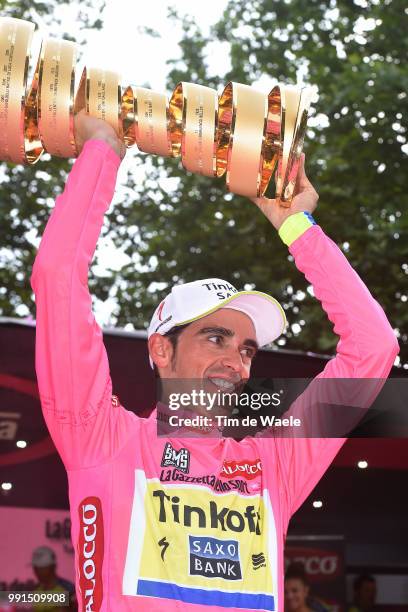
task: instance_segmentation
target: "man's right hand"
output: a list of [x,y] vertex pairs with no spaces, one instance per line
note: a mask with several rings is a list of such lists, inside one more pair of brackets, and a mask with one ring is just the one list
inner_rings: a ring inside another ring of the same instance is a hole
[[284,207],[275,199],[269,199],[265,197],[255,198],[250,198],[263,213],[277,230],[279,230],[284,221],[291,215],[301,212],[308,212],[312,214],[316,208],[319,197],[316,191],[306,175],[305,170],[305,154],[301,153],[301,161],[296,182],[293,200],[289,208]]
[[123,159],[126,153],[126,147],[123,141],[119,139],[113,127],[103,120],[88,115],[83,108],[74,118],[74,134],[76,146],[79,154],[87,140],[94,139],[102,140],[108,143],[114,150],[121,159]]

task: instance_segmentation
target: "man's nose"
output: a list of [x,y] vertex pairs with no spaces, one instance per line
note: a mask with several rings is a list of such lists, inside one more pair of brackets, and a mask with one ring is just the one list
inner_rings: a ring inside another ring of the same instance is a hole
[[231,348],[225,352],[221,359],[221,364],[222,362],[223,367],[232,369],[235,372],[240,375],[242,374],[244,367],[241,354],[237,348]]

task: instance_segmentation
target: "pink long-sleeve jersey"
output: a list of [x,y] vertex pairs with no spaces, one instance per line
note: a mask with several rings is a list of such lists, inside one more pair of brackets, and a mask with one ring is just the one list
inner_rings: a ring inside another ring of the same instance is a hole
[[[101,330],[94,319],[88,287],[88,271],[107,208],[112,200],[120,158],[104,141],[88,140],[73,167],[62,195],[58,197],[44,234],[30,278],[37,306],[36,369],[44,418],[67,471],[76,569],[76,588],[81,611],[143,612],[181,611],[186,612],[283,610],[283,545],[290,518],[313,489],[344,442],[344,438],[246,438],[239,442],[229,438],[158,438],[154,411],[149,419],[141,419],[112,399],[112,384]],[[387,378],[399,347],[384,313],[334,242],[315,224],[289,246],[297,266],[309,281],[340,338],[336,354],[319,377],[340,378]]]

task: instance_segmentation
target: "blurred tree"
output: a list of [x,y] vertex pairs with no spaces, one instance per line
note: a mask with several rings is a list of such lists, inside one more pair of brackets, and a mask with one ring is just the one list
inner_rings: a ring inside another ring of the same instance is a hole
[[[407,335],[408,261],[407,176],[407,153],[406,130],[403,123],[408,77],[404,67],[408,44],[404,23],[405,3],[399,0],[383,2],[339,0],[324,4],[319,0],[260,0],[249,3],[244,0],[234,0],[228,4],[222,19],[214,28],[212,38],[206,40],[192,18],[177,18],[182,22],[181,59],[170,63],[168,82],[170,90],[180,79],[212,86],[220,92],[229,79],[249,84],[265,76],[289,83],[303,82],[317,86],[319,96],[313,110],[306,141],[307,173],[321,195],[316,218],[331,238],[337,242],[386,312],[400,339],[402,363],[408,362]],[[338,340],[302,275],[298,272],[273,229],[249,200],[225,192],[225,180],[208,179],[186,173],[175,161],[152,158],[148,181],[142,187],[132,186],[138,192],[137,204],[116,206],[110,216],[111,227],[118,231],[117,242],[134,260],[121,270],[121,279],[129,281],[117,288],[120,305],[118,320],[121,324],[131,321],[140,328],[149,320],[153,307],[173,283],[211,276],[222,276],[240,287],[248,286],[272,293],[282,302],[291,325],[278,345],[317,352],[333,352]],[[227,74],[211,76],[206,61],[206,52],[225,53],[225,44],[229,49],[231,68]],[[136,229],[141,243],[136,260],[134,241]],[[135,268],[135,261],[143,265],[142,271]]]
[[[406,33],[406,3],[400,0],[337,0],[325,3],[315,0],[304,4],[301,0],[283,1],[266,0],[249,3],[240,0],[229,3],[222,20],[215,28],[215,36],[222,41],[230,41],[232,70],[228,78],[250,82],[265,75],[273,75],[280,81],[296,83],[299,73],[305,72],[305,82],[318,86],[319,96],[314,116],[320,122],[310,121],[315,126],[309,129],[305,148],[308,159],[308,172],[320,195],[317,218],[329,235],[342,247],[350,261],[384,308],[392,323],[398,330],[403,347],[401,357],[407,362],[408,284],[407,156],[408,150],[404,113],[406,109],[408,77],[405,67],[408,45]],[[300,335],[289,342],[291,346],[313,347],[325,350],[333,347],[334,336],[321,331],[321,322],[315,301],[307,297],[300,300],[298,317],[306,322]],[[291,274],[296,286],[300,288],[298,275]]]
[[[29,279],[39,237],[43,231],[55,198],[62,189],[72,162],[57,158],[50,159],[50,155],[44,155],[40,163],[30,167],[0,163],[0,314],[4,316],[26,316],[30,313],[36,314]],[[28,20],[38,25],[44,23],[48,25],[56,23],[55,10],[63,5],[70,4],[64,0],[48,0],[44,2],[29,0],[0,0],[1,15]],[[105,4],[102,0],[95,2],[88,0],[78,7],[78,29],[76,39],[81,39],[81,30],[101,27],[100,14]],[[72,33],[63,33],[64,38],[72,38]],[[37,59],[33,57],[32,64]]]
[[[249,84],[265,76],[289,83],[303,82],[317,85],[318,93],[306,139],[307,173],[321,195],[316,217],[329,236],[338,243],[384,309],[400,337],[402,362],[408,362],[407,324],[408,320],[408,263],[406,174],[407,142],[403,122],[408,78],[404,68],[408,45],[404,24],[405,3],[401,1],[334,0],[330,2],[291,0],[235,0],[228,4],[223,17],[207,40],[192,18],[170,15],[182,25],[181,59],[169,63],[169,90],[181,79],[214,87],[220,92],[229,79]],[[240,288],[250,287],[270,293],[279,299],[286,310],[290,326],[278,345],[290,348],[333,353],[337,339],[316,300],[270,224],[249,200],[226,193],[225,179],[210,179],[185,172],[178,161],[133,153],[135,172],[129,173],[121,196],[107,215],[104,232],[129,259],[119,272],[113,268],[93,269],[90,279],[91,292],[101,301],[111,296],[117,303],[111,322],[141,328],[148,323],[153,309],[173,283],[212,276],[224,277]],[[41,235],[54,197],[61,190],[69,163],[55,160],[33,168],[4,167],[1,185],[0,313],[19,317],[35,310],[28,281],[35,252],[33,236]],[[232,66],[228,73],[213,75],[207,64],[207,53],[225,53],[227,48]],[[142,164],[149,170],[143,182],[136,180]]]
[[[55,24],[58,20],[55,15],[55,9],[62,6],[69,6],[71,3],[66,0],[48,0],[45,2],[38,0],[0,0],[0,5],[1,15],[21,19],[25,19],[33,22],[39,25],[39,21],[49,24]],[[102,26],[101,13],[106,4],[105,0],[97,0],[94,2],[91,0],[81,0],[80,5],[78,2],[78,26],[79,30],[94,28],[100,29]],[[64,34],[64,38],[71,38],[72,33],[68,32]]]

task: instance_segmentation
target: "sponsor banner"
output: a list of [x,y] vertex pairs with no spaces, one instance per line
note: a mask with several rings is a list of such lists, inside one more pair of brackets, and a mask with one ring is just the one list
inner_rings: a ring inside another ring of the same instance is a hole
[[83,609],[98,612],[102,606],[103,593],[102,570],[104,551],[104,532],[102,508],[99,497],[86,497],[79,505],[78,509],[80,525],[79,526],[79,537],[77,546],[78,554],[78,560],[79,582]]
[[200,484],[208,487],[214,491],[220,493],[224,493],[230,491],[238,491],[243,494],[249,495],[254,493],[255,491],[259,491],[261,487],[261,483],[254,484],[256,483],[249,484],[245,479],[229,477],[228,480],[223,480],[214,474],[209,474],[201,476],[195,476],[185,475],[176,469],[162,470],[160,474],[160,482],[180,482],[193,484]]
[[186,448],[175,449],[169,441],[165,445],[164,449],[161,463],[161,467],[174,467],[181,471],[185,473],[189,473],[190,457],[190,453]]
[[[207,486],[180,482],[168,483],[153,479],[147,479],[142,471],[137,470],[130,533],[123,585],[123,592],[127,595],[146,595],[167,597],[178,601],[229,608],[236,607],[253,610],[275,610],[277,583],[275,561],[269,554],[269,542],[276,539],[272,515],[267,511],[268,505],[261,494],[243,495],[237,491],[218,493]],[[144,524],[144,538],[140,538],[140,530],[131,526]]]
[[31,566],[32,551],[39,546],[49,546],[56,554],[58,575],[74,583],[75,572],[74,567],[74,551],[70,537],[70,524],[69,511],[8,507],[0,507],[0,566],[0,590],[31,591],[37,582]]
[[227,580],[242,580],[241,563],[239,553],[239,540],[223,540],[211,537],[193,536],[189,535],[189,576],[200,575],[210,579],[218,577]]
[[292,563],[301,563],[305,570],[310,586],[311,597],[320,601],[327,606],[330,612],[345,612],[346,598],[345,571],[345,551],[344,540],[342,536],[288,536],[285,551],[285,569]]
[[241,476],[247,480],[251,480],[255,478],[260,476],[262,472],[262,467],[260,459],[257,459],[252,461],[246,460],[235,461],[233,460],[225,460],[221,470],[221,475],[225,478],[234,478],[237,476]]

